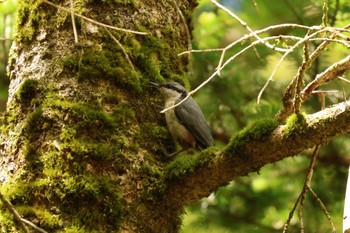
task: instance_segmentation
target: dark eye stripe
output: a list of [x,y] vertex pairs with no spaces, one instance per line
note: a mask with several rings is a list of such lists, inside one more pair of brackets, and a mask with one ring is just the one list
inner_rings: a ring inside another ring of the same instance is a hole
[[168,89],[170,89],[182,94],[182,95],[186,95],[186,91],[176,87],[176,86],[169,84],[166,84],[162,85],[162,86]]

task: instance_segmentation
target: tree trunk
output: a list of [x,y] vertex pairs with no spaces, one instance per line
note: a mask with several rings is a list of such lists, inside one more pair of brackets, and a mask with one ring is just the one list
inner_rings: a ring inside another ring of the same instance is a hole
[[[104,1],[75,1],[75,11],[91,19],[83,19],[66,11],[74,1],[57,1],[58,6],[44,0],[32,1],[24,0],[19,2],[19,8],[16,43],[13,47],[9,67],[11,81],[6,113],[3,118],[0,171],[1,194],[14,205],[23,218],[28,219],[50,232],[179,232],[184,206],[209,194],[238,176],[242,176],[259,169],[263,166],[330,140],[334,136],[350,132],[350,104],[342,103],[309,116],[300,114],[292,115],[283,126],[274,120],[260,121],[238,133],[222,150],[214,147],[192,156],[181,156],[168,162],[163,151],[171,152],[175,149],[158,106],[162,104],[162,99],[157,91],[148,85],[149,81],[159,82],[170,79],[185,83],[188,59],[176,55],[188,49],[190,30],[189,25],[191,13],[196,4],[192,0]],[[1,203],[0,225],[3,232],[14,232],[16,228],[13,218]],[[129,30],[147,32],[147,35],[113,29],[106,24]],[[345,61],[344,72],[350,68],[350,55]]]
[[[162,151],[173,149],[173,144],[164,123],[163,115],[159,114],[161,101],[160,94],[147,83],[151,80],[158,82],[167,79],[183,80],[188,62],[186,58],[178,57],[178,53],[187,49],[189,38],[188,28],[191,13],[196,3],[190,0],[108,1],[93,1],[75,2],[75,12],[102,23],[125,29],[148,32],[144,35],[114,30],[74,16],[78,42],[75,40],[71,14],[44,1],[27,1],[19,1],[19,9],[16,41],[12,51],[9,67],[11,81],[6,115],[3,120],[1,167],[1,191],[15,206],[21,215],[50,232],[175,232],[179,230],[182,206],[169,206],[161,196],[167,186],[161,169],[165,162]],[[14,232],[12,218],[2,206],[1,215],[5,219],[0,225],[3,231]],[[54,1],[62,7],[70,8],[70,1]]]

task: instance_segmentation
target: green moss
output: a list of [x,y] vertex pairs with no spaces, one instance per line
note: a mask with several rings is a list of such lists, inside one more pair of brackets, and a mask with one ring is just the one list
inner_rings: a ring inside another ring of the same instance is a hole
[[16,208],[21,214],[23,216],[26,218],[35,217],[39,220],[41,224],[39,225],[44,229],[53,229],[64,226],[63,221],[60,217],[60,215],[58,214],[54,214],[46,210],[44,206],[32,206],[34,207],[26,206],[17,206]]
[[137,91],[141,91],[139,75],[135,70],[133,70],[129,63],[127,63],[125,58],[123,54],[115,48],[115,44],[114,47],[110,47],[102,49],[94,48],[88,48],[83,50],[83,52],[73,55],[69,57],[64,60],[64,66],[78,73],[77,74],[78,81],[83,82],[83,81],[96,82],[101,79],[106,79],[114,82],[118,84],[122,87],[130,87]]
[[299,114],[294,114],[288,117],[286,121],[286,126],[284,130],[284,134],[285,136],[289,136],[295,132],[297,131],[301,131],[304,126],[306,126],[307,123],[306,122],[305,114],[303,113],[297,113]]
[[13,218],[13,214],[9,213],[5,206],[0,201],[0,218],[1,228],[3,232],[18,232],[17,228],[18,226],[14,223],[16,223]]
[[77,127],[82,129],[85,128],[89,128],[93,126],[104,128],[109,128],[113,126],[113,119],[106,114],[103,110],[97,107],[93,106],[89,104],[79,103],[72,105],[71,110],[72,118],[73,118],[77,120]]
[[22,84],[19,88],[16,94],[16,97],[18,101],[24,104],[27,104],[31,102],[36,96],[37,95],[40,88],[39,87],[39,82],[35,79],[27,78]]
[[245,150],[243,146],[248,142],[250,141],[263,140],[271,134],[278,126],[279,125],[277,121],[275,120],[269,119],[265,119],[267,120],[260,120],[248,126],[238,133],[236,136],[232,137],[229,143],[224,150],[230,152],[227,154],[239,154],[244,153]]
[[26,160],[27,161],[26,166],[26,170],[37,172],[41,172],[43,169],[43,164],[41,160],[40,161],[40,156],[34,148],[28,140],[23,151],[24,157]]
[[207,149],[202,151],[201,152],[194,155],[185,155],[177,157],[176,159],[168,164],[166,168],[166,175],[167,179],[173,180],[174,179],[180,179],[192,173],[193,173],[202,166],[210,164],[213,159],[215,158],[214,154],[217,150],[219,148],[211,147]]
[[43,11],[39,10],[39,8],[42,3],[42,1],[38,0],[33,0],[29,1],[19,1],[18,4],[17,16],[17,20],[15,37],[18,42],[30,42],[33,38],[38,30],[38,26],[40,22],[44,21],[46,14],[51,14],[47,12],[47,10]]
[[143,187],[145,187],[142,191],[141,196],[142,194],[143,199],[149,201],[154,201],[158,200],[163,197],[162,196],[166,188],[164,180],[164,172],[157,167],[156,166],[146,165],[148,164],[144,165],[140,168],[140,173],[143,178],[142,181]]
[[132,123],[135,119],[136,114],[135,113],[133,109],[129,106],[127,105],[121,104],[119,105],[113,109],[111,116],[113,117],[116,122],[123,124],[128,123]]
[[74,226],[76,225],[73,226],[65,227],[65,229],[61,231],[57,232],[60,233],[85,233],[88,231],[82,226]]
[[[143,146],[145,148],[147,148],[158,153],[155,153],[161,155],[165,153],[165,151],[173,151],[175,150],[175,146],[167,128],[159,125],[160,124],[146,122],[146,123],[141,124],[140,131],[138,135],[136,136],[136,140],[140,142]],[[169,143],[164,144],[164,141],[168,141]],[[143,139],[147,138],[147,140]]]
[[41,107],[37,107],[33,112],[29,114],[26,120],[25,130],[27,138],[30,142],[34,141],[40,135],[43,130],[42,128],[43,124],[43,116],[42,118],[43,111]]

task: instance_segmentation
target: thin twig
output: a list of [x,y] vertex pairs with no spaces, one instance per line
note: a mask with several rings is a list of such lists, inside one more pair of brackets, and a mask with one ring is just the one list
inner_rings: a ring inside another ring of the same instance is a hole
[[281,233],[286,233],[288,230],[288,228],[293,217],[295,211],[300,201],[302,194],[302,192],[298,197],[290,213],[289,214],[288,218],[286,222],[283,227],[283,232]]
[[267,80],[265,84],[260,91],[257,98],[257,103],[260,103],[261,97],[263,93],[267,87],[270,82],[272,81],[274,76],[278,69],[281,65],[286,56],[293,51],[300,45],[304,43],[318,34],[319,34],[328,30],[327,28],[324,28],[309,35],[300,40],[289,49],[288,50],[286,53],[284,53],[275,67],[270,76]]
[[346,82],[350,83],[350,80],[344,78],[339,76],[340,77],[336,77],[339,79]]
[[26,233],[30,233],[30,231],[25,224],[29,225],[29,226],[38,231],[42,233],[48,233],[48,232],[41,228],[37,226],[33,223],[28,220],[21,217],[20,215],[11,203],[10,201],[6,200],[6,198],[0,192],[0,199],[4,204],[5,206],[14,217],[16,221],[20,224],[21,227]]
[[[331,27],[330,30],[332,33],[331,38],[323,41],[312,53],[309,57],[309,59],[303,62],[298,70],[298,71],[297,75],[293,78],[292,82],[289,84],[285,93],[283,96],[283,106],[281,110],[276,115],[276,119],[280,121],[282,121],[286,119],[293,111],[293,102],[290,100],[292,99],[295,92],[296,81],[300,75],[304,75],[306,71],[309,67],[311,67],[312,62],[316,61],[317,57],[319,56],[321,52],[325,50],[327,46],[331,43],[334,38],[340,34],[339,30],[337,30],[333,31]],[[311,38],[310,41],[318,39],[319,38]],[[349,43],[345,42],[347,48]],[[347,27],[343,29],[347,30]],[[302,100],[305,101],[304,97]]]
[[329,91],[323,90],[316,90],[318,91],[313,91],[312,94],[316,94],[320,97],[321,101],[321,108],[324,109],[325,107],[325,94],[328,93],[336,93],[339,91],[337,90],[327,90]]
[[314,197],[317,201],[324,213],[327,219],[330,223],[332,228],[332,233],[335,233],[336,231],[334,224],[331,218],[331,216],[326,207],[322,201],[318,196],[313,190],[310,186],[309,189],[310,192]]
[[23,218],[21,218],[21,222],[22,221],[37,231],[41,232],[42,233],[48,233],[48,232],[41,228],[37,226],[28,220]]
[[109,28],[105,28],[105,29],[110,36],[117,44],[121,49],[123,54],[133,70],[135,71],[135,69],[126,51],[123,46],[119,41],[118,39],[114,37],[112,33],[107,29]]
[[[237,44],[239,44],[250,39],[250,38],[254,37],[254,33],[250,33],[243,36],[237,40],[228,45],[224,48],[207,49],[203,50],[196,50],[186,51],[179,54],[179,56],[182,55],[189,53],[200,52],[207,52],[220,51],[227,50],[231,48]],[[263,33],[267,32],[271,30],[283,28],[289,28],[287,27],[296,28],[300,28],[308,30],[318,30],[322,27],[318,26],[313,26],[311,27],[303,25],[295,24],[280,24],[278,25],[274,25],[264,28],[260,30],[255,31],[255,34],[260,34]],[[221,56],[224,57],[224,55]]]
[[[261,38],[257,35],[255,31],[254,31],[248,26],[246,22],[241,19],[235,14],[231,11],[219,3],[215,0],[209,0],[218,7],[226,12],[231,16],[237,21],[251,33],[252,33],[254,37],[258,40],[261,40]],[[272,45],[267,42],[263,42],[263,44],[267,46],[268,48],[273,49],[279,51],[285,51],[285,49],[276,47]]]
[[54,7],[67,12],[69,13],[73,13],[74,15],[92,23],[103,27],[108,28],[119,31],[125,32],[142,35],[147,35],[147,33],[146,32],[142,32],[131,30],[120,28],[109,25],[102,23],[99,22],[87,17],[70,10],[70,9],[65,8],[50,2],[51,1],[43,0],[41,1],[43,2]]
[[350,70],[350,55],[349,55],[340,61],[335,63],[331,66],[326,69],[325,71],[320,74],[311,82],[304,88],[302,92],[302,96],[303,100],[307,99],[311,92],[318,87],[324,83],[339,77],[341,75],[345,72],[345,71]]
[[23,223],[22,218],[20,215],[9,201],[5,199],[5,198],[0,192],[0,199],[4,204],[5,206],[14,217],[16,221],[20,224],[20,226],[26,233],[30,233],[30,232],[26,225]]
[[310,163],[307,175],[305,179],[303,189],[296,201],[292,210],[290,213],[286,223],[284,226],[283,233],[286,233],[288,229],[289,225],[294,214],[294,212],[298,204],[300,203],[300,208],[298,212],[298,216],[301,221],[302,225],[300,226],[303,227],[303,221],[301,220],[303,207],[305,201],[306,195],[306,193],[309,189],[311,182],[313,174],[313,169],[315,165],[316,159],[320,146],[321,145],[317,145],[313,153]]
[[74,0],[71,0],[70,5],[71,3],[71,17],[73,30],[75,43],[78,43],[78,36],[76,26],[75,17],[73,12],[74,10]]
[[[263,41],[281,39],[279,38],[296,40],[300,41],[304,38],[293,36],[284,35],[280,35],[278,36],[274,36],[263,38],[259,41],[256,41],[246,47],[242,49],[237,53],[229,58],[220,68],[220,70],[224,68],[238,56],[247,50]],[[216,71],[195,89],[189,92],[187,96],[181,101],[174,105],[164,109],[159,113],[164,113],[169,110],[174,108],[180,105],[185,101],[192,95],[204,86],[214,78],[221,71],[217,68]],[[213,50],[209,50],[212,51],[218,51],[221,49],[217,49]],[[195,52],[199,52],[197,49]],[[209,51],[207,50],[206,50],[204,51]],[[316,37],[315,40],[317,39]]]
[[299,67],[298,72],[295,79],[295,84],[294,91],[295,89],[294,96],[294,113],[296,113],[296,114],[300,112],[301,104],[301,97],[300,95],[302,90],[303,80],[306,70],[307,69],[309,64],[310,64],[310,58],[308,42],[307,40],[304,44],[303,52],[304,52],[303,58],[303,62],[301,66]]
[[325,27],[327,27],[328,21],[328,0],[324,0],[323,9],[322,21],[322,25]]

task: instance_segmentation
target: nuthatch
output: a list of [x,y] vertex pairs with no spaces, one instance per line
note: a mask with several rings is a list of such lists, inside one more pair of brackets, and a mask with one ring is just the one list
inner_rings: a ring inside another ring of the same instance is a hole
[[[172,137],[180,143],[184,148],[180,151],[173,154],[176,154],[189,148],[204,149],[213,145],[214,141],[209,127],[206,122],[203,114],[200,108],[193,98],[190,97],[178,106],[165,112],[165,116],[168,127]],[[178,103],[185,98],[188,94],[185,88],[178,83],[172,81],[163,84],[151,83],[156,86],[165,98],[165,109]]]

